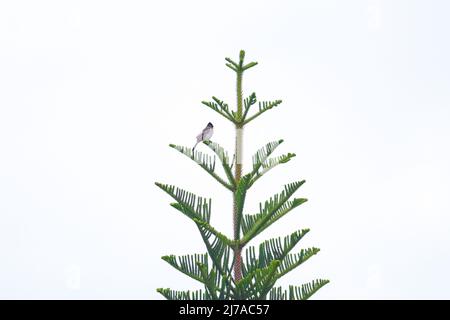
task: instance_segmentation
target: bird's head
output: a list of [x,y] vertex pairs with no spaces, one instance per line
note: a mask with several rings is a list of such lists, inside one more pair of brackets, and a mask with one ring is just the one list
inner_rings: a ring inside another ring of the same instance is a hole
[[208,128],[213,128],[213,125],[210,121],[207,125]]

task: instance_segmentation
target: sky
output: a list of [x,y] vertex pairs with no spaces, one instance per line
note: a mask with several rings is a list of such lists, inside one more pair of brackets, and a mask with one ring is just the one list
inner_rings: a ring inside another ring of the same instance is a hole
[[190,289],[201,287],[159,258],[166,254],[204,253],[203,244],[194,224],[168,205],[172,200],[154,185],[155,181],[172,184],[212,199],[212,224],[222,232],[231,235],[232,195],[187,158],[168,147],[169,143],[192,146],[198,133],[210,120],[214,125],[214,140],[232,152],[235,132],[232,125],[200,103],[214,95],[236,107],[234,72],[225,67],[224,57],[237,58],[240,49],[246,50],[246,59],[260,63],[245,73],[243,83],[245,97],[255,91],[259,100],[283,99],[283,103],[244,128],[244,172],[250,168],[252,153],[269,141],[284,139],[276,154],[295,152],[297,157],[273,170],[256,183],[247,197],[245,212],[256,212],[258,203],[281,191],[285,183],[306,179],[296,196],[310,199],[256,238],[253,244],[303,228],[312,229],[297,247],[321,247],[320,253],[279,281],[281,285],[300,284],[319,277],[332,280],[312,298],[316,299],[450,299],[450,235],[450,86],[449,3],[445,1],[382,0],[356,1],[229,1],[0,1],[0,299],[161,299],[155,288]]

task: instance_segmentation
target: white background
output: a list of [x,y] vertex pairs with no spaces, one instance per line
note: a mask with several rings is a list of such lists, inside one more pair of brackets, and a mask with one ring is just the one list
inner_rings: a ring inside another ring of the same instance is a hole
[[204,252],[204,247],[193,223],[169,206],[171,199],[154,185],[155,181],[171,183],[213,199],[213,223],[220,231],[231,234],[231,195],[191,161],[167,146],[171,143],[192,146],[197,133],[210,121],[215,124],[214,140],[232,150],[233,126],[199,103],[215,95],[235,106],[233,72],[224,66],[224,56],[236,58],[240,49],[246,49],[248,59],[260,63],[244,75],[244,95],[255,91],[261,100],[282,99],[284,104],[260,117],[245,129],[245,169],[249,169],[253,152],[268,141],[285,138],[277,153],[296,152],[294,160],[273,170],[256,184],[247,199],[246,211],[254,213],[261,201],[281,190],[284,183],[306,178],[307,182],[297,194],[310,200],[257,238],[255,244],[268,237],[285,235],[299,228],[310,227],[311,231],[299,246],[319,246],[322,252],[285,277],[281,284],[299,284],[321,276],[332,281],[315,295],[315,299],[449,298],[450,240],[450,154],[449,150],[450,124],[450,51],[448,39],[450,5],[445,1],[256,1],[0,1],[0,298],[111,298],[160,299],[155,287],[183,289],[200,287],[160,259],[163,254]]

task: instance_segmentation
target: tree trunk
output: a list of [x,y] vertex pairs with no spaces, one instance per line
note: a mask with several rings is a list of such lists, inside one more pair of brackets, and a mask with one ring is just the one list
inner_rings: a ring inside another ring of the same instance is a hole
[[[243,126],[237,123],[236,128],[235,155],[235,175],[236,187],[241,179],[242,173],[242,164],[243,142]],[[237,118],[241,121],[243,114],[242,79],[243,71],[239,70],[237,73],[236,89],[237,95]],[[242,277],[242,265],[241,248],[237,246],[234,250],[234,280],[239,281]],[[238,228],[238,222],[237,220],[238,216],[236,198],[236,190],[233,197],[234,206],[233,209],[233,219],[234,239],[238,240],[240,236],[240,231]],[[242,68],[243,55],[240,61],[240,65]]]
[[[237,184],[241,178],[242,172],[242,146],[243,132],[243,128],[239,127],[236,127],[236,147],[235,152],[236,156],[235,171],[235,180]],[[241,248],[237,246],[234,250],[235,261],[234,264],[234,275],[235,281],[241,280],[242,276],[242,265]],[[236,194],[234,193],[233,221],[234,237],[235,240],[238,240],[240,236],[240,231],[238,227],[237,215],[238,217],[236,198]]]

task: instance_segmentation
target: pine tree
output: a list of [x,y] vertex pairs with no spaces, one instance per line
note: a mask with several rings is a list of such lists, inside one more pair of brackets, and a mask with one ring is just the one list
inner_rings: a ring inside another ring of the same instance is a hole
[[[194,161],[218,182],[233,193],[233,238],[228,237],[210,224],[211,210],[211,199],[197,196],[192,193],[172,185],[156,183],[157,186],[169,194],[176,201],[170,205],[185,215],[195,224],[206,247],[206,253],[180,256],[169,255],[161,257],[174,268],[201,283],[205,289],[190,291],[178,291],[165,288],[156,289],[166,298],[175,300],[218,299],[224,300],[235,299],[260,299],[303,300],[309,298],[329,281],[321,278],[299,286],[291,286],[287,289],[275,286],[277,280],[305,262],[320,251],[317,247],[302,249],[296,253],[290,253],[299,241],[308,233],[309,229],[298,230],[289,235],[264,241],[258,246],[247,246],[252,240],[280,218],[308,200],[303,198],[291,198],[305,181],[295,181],[285,185],[282,191],[259,205],[259,212],[255,214],[244,213],[244,206],[246,195],[256,181],[273,168],[291,160],[296,154],[291,153],[270,157],[283,140],[269,142],[254,154],[250,172],[243,174],[242,160],[243,142],[242,136],[245,125],[254,120],[267,111],[281,104],[281,100],[257,102],[255,92],[243,99],[242,82],[244,71],[256,66],[257,62],[244,63],[245,51],[240,51],[238,63],[225,57],[227,67],[236,73],[237,106],[236,110],[232,110],[227,103],[215,97],[210,101],[202,101],[202,104],[211,109],[234,124],[235,130],[235,151],[232,158],[218,143],[211,141],[202,142],[213,152],[214,156],[183,146],[170,144],[171,147]],[[216,170],[216,156],[225,174],[220,176]]]

